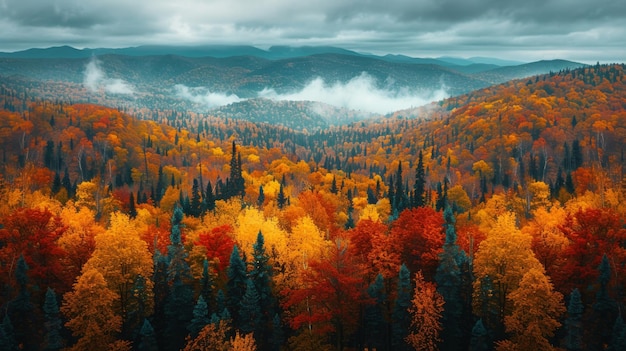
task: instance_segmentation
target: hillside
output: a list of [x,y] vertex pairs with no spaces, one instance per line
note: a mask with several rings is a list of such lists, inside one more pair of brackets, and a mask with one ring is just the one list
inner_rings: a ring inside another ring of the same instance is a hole
[[[481,344],[485,350],[500,345],[522,345],[524,338],[555,348],[575,337],[587,346],[616,345],[626,279],[624,150],[626,146],[626,65],[596,65],[511,81],[389,116],[304,132],[282,126],[170,109],[118,108],[40,99],[28,93],[18,78],[0,81],[0,276],[5,277],[0,303],[6,312],[1,330],[31,349],[42,348],[55,334],[70,347],[114,345],[126,350],[147,341],[169,351],[206,343],[228,347],[236,342],[254,343],[261,350],[342,349],[337,347],[391,349],[409,345],[410,321],[419,306],[435,306],[429,313],[442,331],[437,346]],[[543,321],[541,332],[509,331],[516,321],[525,324]],[[307,106],[287,102],[284,107],[296,114]],[[249,100],[252,109],[263,110],[264,100]],[[583,329],[570,328],[573,314]],[[578,312],[565,312],[574,303]]]
[[[427,103],[442,96],[456,96],[512,79],[577,67],[581,64],[564,61],[540,62],[516,66],[500,67],[466,60],[464,65],[457,65],[447,61],[396,56],[382,57],[352,53],[342,49],[307,47],[300,48],[278,47],[267,51],[276,55],[270,59],[238,47],[205,48],[210,56],[183,56],[186,52],[173,50],[181,55],[155,55],[167,49],[147,47],[91,52],[99,56],[86,56],[85,51],[67,47],[27,51],[21,56],[16,54],[0,59],[0,77],[17,89],[27,90],[29,95],[56,101],[90,103],[133,109],[169,109],[202,113],[217,107],[252,98],[265,97],[264,93],[269,91],[279,99],[313,100],[337,96],[336,89],[342,89],[345,96],[337,101],[317,101],[328,104],[342,104],[355,99],[391,101],[395,107],[399,99],[404,105],[376,112],[381,115],[409,105]],[[237,118],[255,115],[254,111],[245,109],[253,104],[236,104],[244,110],[228,112],[227,118]],[[293,117],[284,109],[281,125],[288,125]],[[305,110],[305,120],[316,121],[320,116]],[[350,123],[352,119],[338,119],[331,115],[322,117],[335,120],[340,124]],[[309,125],[301,124],[302,129],[313,130],[321,126],[316,122]],[[360,106],[335,105],[338,108],[361,110]],[[244,55],[224,57],[220,52]],[[276,103],[273,108],[280,110],[285,103]],[[350,115],[364,115],[351,110]]]

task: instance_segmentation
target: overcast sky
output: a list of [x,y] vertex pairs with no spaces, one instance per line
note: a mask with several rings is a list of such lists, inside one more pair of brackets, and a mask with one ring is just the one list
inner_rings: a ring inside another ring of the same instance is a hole
[[562,58],[590,63],[626,61],[626,0],[337,0],[54,0],[0,0],[0,51],[13,51],[36,47],[70,45],[78,48],[119,47],[158,44],[243,44],[266,48],[272,45],[332,45],[363,52],[404,54],[417,57],[459,56],[463,57],[486,56],[527,61],[542,59]]

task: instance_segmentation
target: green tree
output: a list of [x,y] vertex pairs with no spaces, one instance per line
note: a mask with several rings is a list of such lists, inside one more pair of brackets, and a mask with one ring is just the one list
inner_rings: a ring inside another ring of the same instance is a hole
[[169,263],[167,272],[168,282],[170,289],[165,308],[165,315],[167,322],[166,333],[167,349],[176,350],[180,349],[183,345],[187,332],[186,327],[192,318],[193,302],[192,278],[190,268],[186,260],[187,255],[181,239],[181,230],[180,228],[183,217],[183,212],[178,206],[174,211],[171,221],[172,225],[170,237],[171,244],[168,247],[168,257]]
[[144,319],[144,321],[140,330],[139,337],[139,342],[137,346],[137,351],[158,351],[158,345],[155,332],[151,324],[148,319]]
[[364,329],[365,339],[365,346],[369,349],[384,350],[387,342],[387,332],[388,328],[385,316],[386,312],[387,296],[385,288],[384,279],[383,275],[379,273],[374,281],[370,285],[367,290],[368,296],[372,299],[373,303],[365,307],[364,317],[365,331]]
[[246,265],[240,256],[238,247],[236,244],[232,251],[227,272],[226,296],[227,296],[226,306],[233,317],[233,327],[240,328],[242,319],[239,312],[242,300],[246,290],[247,282],[247,276]]
[[463,283],[462,274],[460,267],[466,263],[467,257],[457,244],[457,234],[454,226],[455,218],[449,205],[444,212],[444,216],[446,231],[446,239],[443,246],[443,250],[439,255],[439,264],[435,276],[435,280],[437,284],[437,291],[443,298],[445,302],[442,318],[443,331],[441,332],[442,340],[441,350],[463,350],[467,348],[467,342],[466,333],[462,323],[464,319]]
[[193,317],[187,328],[192,338],[195,338],[198,334],[206,325],[210,323],[209,314],[207,304],[202,295],[200,295],[195,306],[193,310]]
[[43,346],[44,350],[58,350],[62,348],[64,344],[61,336],[62,322],[60,318],[60,312],[57,300],[56,295],[52,289],[48,288],[46,292],[43,308],[45,319],[44,327],[46,332]]
[[570,295],[567,311],[568,316],[565,321],[566,337],[564,343],[564,345],[567,351],[583,351],[583,328],[582,319],[584,308],[584,306],[581,300],[581,294],[577,288],[572,291]]
[[261,328],[261,312],[260,297],[254,283],[250,278],[246,282],[246,289],[241,301],[239,310],[240,322],[240,329],[245,333],[257,333]]
[[15,338],[13,325],[10,319],[8,314],[5,314],[2,322],[0,325],[0,350],[15,351],[19,350],[18,344]]
[[410,273],[406,265],[402,264],[399,271],[396,298],[392,314],[392,346],[394,350],[410,350],[409,346],[405,340],[408,334],[411,323],[411,317],[409,311],[409,307],[411,306],[412,294],[412,289]]
[[413,189],[413,202],[412,207],[418,207],[425,206],[426,185],[425,172],[423,162],[423,154],[421,149],[419,153],[418,162],[416,168],[415,183]]

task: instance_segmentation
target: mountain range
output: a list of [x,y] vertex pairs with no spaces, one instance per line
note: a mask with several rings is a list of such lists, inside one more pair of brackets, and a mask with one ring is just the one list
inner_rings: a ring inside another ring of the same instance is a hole
[[[581,67],[582,63],[560,60],[541,61],[524,63],[487,58],[416,58],[400,55],[377,56],[334,47],[297,47],[275,46],[265,50],[250,46],[209,46],[201,47],[145,46],[115,49],[80,49],[64,46],[0,54],[0,77],[28,90],[29,94],[58,101],[93,102],[114,107],[184,110],[208,112],[218,109],[228,117],[245,119],[254,114],[250,109],[257,104],[238,104],[225,109],[220,107],[248,99],[269,98],[263,105],[268,116],[284,116],[279,118],[265,118],[271,123],[287,125],[284,119],[288,114],[287,104],[271,102],[282,100],[314,101],[331,105],[344,110],[360,109],[361,101],[381,105],[377,110],[375,105],[369,111],[379,115],[466,93],[500,83],[529,76]],[[353,118],[320,117],[318,108],[307,108],[304,119],[315,120],[310,125],[301,127],[314,129],[329,125],[353,122]],[[348,113],[354,116],[370,116],[366,113]]]

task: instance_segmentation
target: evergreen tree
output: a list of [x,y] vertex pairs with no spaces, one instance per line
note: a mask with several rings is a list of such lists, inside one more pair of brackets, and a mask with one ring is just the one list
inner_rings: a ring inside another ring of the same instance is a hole
[[13,325],[8,315],[9,314],[5,314],[2,322],[0,325],[0,350],[7,351],[15,351],[19,350],[18,344],[15,338],[15,335]]
[[587,343],[588,350],[600,350],[604,347],[601,345],[608,345],[611,340],[612,321],[615,321],[617,314],[617,305],[613,299],[611,299],[608,293],[608,286],[611,276],[611,270],[608,258],[605,253],[598,269],[600,273],[599,280],[600,287],[596,295],[596,299],[593,305],[591,329],[591,336]]
[[180,226],[183,218],[183,212],[178,206],[174,211],[171,222],[172,226],[170,237],[171,244],[168,247],[168,253],[169,265],[167,270],[168,284],[170,288],[168,298],[165,307],[165,314],[167,321],[166,333],[167,349],[174,350],[180,349],[184,343],[184,339],[187,334],[186,326],[192,318],[193,300],[193,291],[190,283],[192,279],[190,268],[186,260],[187,254],[182,243]]
[[264,348],[271,333],[272,316],[276,313],[275,308],[276,302],[272,292],[272,277],[273,273],[271,265],[269,263],[269,254],[266,253],[263,233],[259,231],[256,242],[253,246],[252,260],[251,264],[250,277],[259,296],[260,315],[260,319],[258,327],[255,331],[255,335],[259,347]]
[[202,329],[203,328],[210,323],[208,307],[207,304],[202,295],[200,295],[195,306],[193,310],[193,317],[187,328],[192,338],[195,338]]
[[52,194],[57,194],[60,190],[62,185],[60,176],[58,172],[55,172],[51,189]]
[[45,336],[43,348],[45,350],[60,350],[63,346],[63,340],[61,336],[62,322],[60,318],[60,313],[56,295],[52,289],[48,288],[46,292],[43,308],[45,316],[45,321],[44,325],[45,329]]
[[259,190],[259,195],[257,201],[257,205],[260,209],[263,206],[265,199],[264,191],[263,186],[264,185],[260,185]]
[[412,294],[412,287],[410,277],[410,272],[404,263],[400,268],[399,273],[396,298],[392,314],[392,346],[394,350],[410,350],[409,346],[405,340],[408,334],[411,321],[411,317],[408,309],[411,304]]
[[283,209],[286,205],[287,201],[287,199],[284,193],[284,186],[282,182],[280,185],[280,186],[276,201],[277,201],[277,205],[279,209]]
[[193,179],[192,191],[191,198],[189,206],[189,214],[194,217],[199,217],[202,213],[202,206],[201,191],[199,187],[198,179]]
[[241,302],[246,291],[247,277],[246,265],[240,256],[238,247],[235,245],[231,254],[229,265],[227,269],[227,276],[228,278],[226,288],[226,296],[227,294],[226,306],[233,318],[233,327],[239,329],[241,325],[241,320],[239,310],[240,310]]
[[154,330],[148,319],[144,319],[144,321],[140,330],[139,337],[139,342],[137,345],[137,351],[158,351],[158,344],[156,339],[156,335]]
[[272,319],[272,333],[270,341],[271,351],[279,351],[284,342],[284,333],[280,317],[277,312]]
[[368,296],[372,299],[373,303],[366,306],[364,314],[365,334],[365,346],[369,349],[383,350],[386,345],[386,338],[387,324],[385,321],[385,305],[387,301],[383,276],[379,273],[376,278],[367,289]]
[[203,200],[203,205],[207,212],[208,211],[214,211],[215,209],[215,196],[213,192],[213,188],[211,183],[209,180],[208,182]]
[[582,319],[584,307],[582,302],[580,293],[578,289],[574,289],[571,293],[567,310],[568,317],[565,321],[566,337],[564,344],[567,351],[583,351],[583,330]]
[[471,336],[471,340],[469,348],[470,351],[487,351],[491,350],[491,343],[490,339],[489,334],[482,321],[480,318],[475,324],[472,329]]
[[445,209],[448,204],[448,186],[449,182],[447,177],[444,177],[444,181],[442,185],[438,183],[437,191],[436,211],[441,211]]
[[201,278],[201,289],[200,293],[203,298],[207,304],[209,311],[211,311],[211,303],[213,300],[213,295],[214,283],[213,278],[210,272],[208,260],[205,259],[203,262],[203,270]]
[[135,202],[135,198],[133,193],[131,190],[129,198],[129,210],[128,214],[130,218],[136,218],[137,214],[137,212]]
[[333,175],[333,179],[331,184],[330,191],[332,194],[336,194],[338,193],[338,189],[336,181],[336,177],[334,176]]
[[[245,333],[257,333],[261,328],[261,313],[260,298],[254,283],[251,278],[246,281],[246,288],[245,293],[241,300],[239,313],[240,319],[240,329]],[[261,337],[256,337],[257,340],[261,341]]]
[[621,351],[626,350],[626,326],[622,318],[621,314],[619,314],[616,319],[612,329],[612,334],[611,343],[609,344],[608,351]]
[[14,335],[17,342],[22,345],[23,349],[30,350],[36,350],[39,346],[32,334],[32,330],[34,330],[37,323],[34,313],[34,306],[31,300],[31,295],[27,288],[28,280],[27,272],[29,268],[23,256],[21,254],[16,263],[15,276],[18,286],[19,291],[17,297],[9,303],[8,309],[11,317],[12,325],[14,329]]
[[425,206],[426,202],[425,201],[425,191],[426,193],[425,184],[426,186],[425,172],[423,162],[423,155],[422,151],[419,152],[418,163],[416,169],[415,183],[413,189],[414,194],[413,195],[413,202],[412,207],[420,207]]
[[216,295],[215,307],[215,311],[216,311],[218,315],[221,314],[222,311],[227,308],[226,305],[226,298],[224,293],[222,289],[219,289]]
[[169,288],[167,278],[167,269],[168,265],[167,256],[161,254],[159,250],[155,248],[155,252],[153,256],[154,267],[153,280],[154,306],[154,313],[153,317],[155,332],[157,336],[163,336],[165,327],[165,306],[169,292]]
[[454,226],[455,218],[449,205],[444,212],[444,216],[446,231],[446,240],[443,247],[443,251],[439,255],[439,264],[435,276],[435,280],[437,284],[437,290],[444,299],[445,303],[442,318],[442,323],[443,329],[441,336],[443,342],[441,346],[441,350],[462,350],[467,348],[465,333],[461,324],[463,320],[464,306],[462,294],[463,284],[460,267],[464,264],[467,259],[465,254],[456,243],[457,239],[457,235]]

